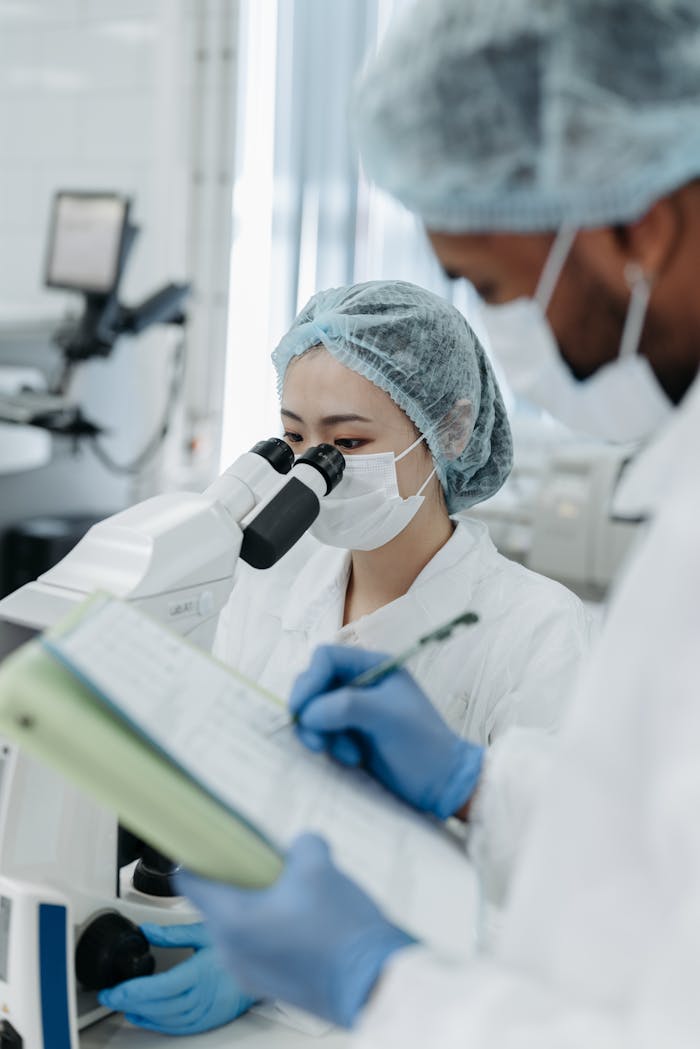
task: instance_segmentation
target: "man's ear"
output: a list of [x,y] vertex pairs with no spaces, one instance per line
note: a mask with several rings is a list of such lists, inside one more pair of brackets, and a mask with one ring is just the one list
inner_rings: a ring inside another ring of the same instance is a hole
[[638,265],[644,274],[653,282],[662,274],[672,258],[681,233],[682,221],[678,199],[675,194],[661,198],[656,202],[636,221],[625,225],[581,230],[577,236],[576,251],[586,259],[588,267],[602,279],[607,286],[625,294],[628,288],[625,272],[629,262]]

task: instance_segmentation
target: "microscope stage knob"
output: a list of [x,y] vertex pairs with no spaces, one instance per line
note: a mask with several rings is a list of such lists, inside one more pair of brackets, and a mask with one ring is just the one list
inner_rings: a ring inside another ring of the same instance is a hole
[[85,990],[99,990],[108,988],[129,979],[153,974],[155,961],[148,942],[139,928],[118,912],[112,911],[100,914],[84,928],[76,947],[75,962],[77,979]]
[[0,1021],[0,1049],[22,1049],[23,1045],[23,1039],[12,1025],[6,1018]]

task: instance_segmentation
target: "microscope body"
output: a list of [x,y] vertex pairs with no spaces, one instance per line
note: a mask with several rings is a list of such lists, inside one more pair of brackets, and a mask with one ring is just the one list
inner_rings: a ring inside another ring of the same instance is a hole
[[97,523],[65,558],[44,574],[0,602],[0,618],[36,631],[46,629],[99,589],[137,604],[156,618],[204,646],[212,640],[217,616],[232,590],[234,572],[243,537],[242,526],[247,514],[284,483],[285,475],[279,473],[262,457],[250,451],[243,456],[204,493],[182,492],[160,494]]
[[[248,548],[247,560],[264,568],[296,543],[318,512],[320,499],[341,479],[344,463],[334,448],[320,455],[321,463],[295,461],[287,445],[274,439],[243,455],[202,494],[185,492],[161,494],[98,523],[58,565],[0,602],[5,653],[54,623],[99,589],[133,602],[201,647],[210,648],[218,615],[231,593],[237,559]],[[82,934],[104,911],[116,911],[138,925],[147,920],[165,924],[198,921],[198,916],[184,899],[146,897],[132,889],[117,869],[118,827],[116,818],[51,769],[34,760],[16,746],[0,739],[0,1007],[0,1035],[17,1032],[25,1049],[78,1049],[78,1031],[106,1015],[95,994],[77,984],[74,952]],[[167,952],[170,965],[184,956]]]
[[[23,1048],[51,1049],[55,1046],[78,1049],[78,1032],[109,1013],[98,1004],[96,991],[82,988],[75,977],[75,950],[84,932],[98,916],[114,911],[138,925],[148,920],[162,924],[198,921],[198,916],[185,899],[148,899],[126,891],[123,896],[117,894],[117,823],[114,814],[102,809],[53,770],[36,761],[19,748],[0,741],[2,776],[0,815],[0,997],[6,1021],[22,1039]],[[171,964],[182,959],[182,954],[167,960]]]

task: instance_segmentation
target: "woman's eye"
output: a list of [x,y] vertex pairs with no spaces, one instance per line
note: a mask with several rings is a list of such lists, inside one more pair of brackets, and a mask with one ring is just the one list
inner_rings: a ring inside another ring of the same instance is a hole
[[301,434],[285,431],[283,435],[284,439],[291,443],[298,443],[302,442],[303,438]]
[[359,448],[366,442],[360,439],[349,439],[340,438],[335,440],[335,445],[346,450],[353,450]]

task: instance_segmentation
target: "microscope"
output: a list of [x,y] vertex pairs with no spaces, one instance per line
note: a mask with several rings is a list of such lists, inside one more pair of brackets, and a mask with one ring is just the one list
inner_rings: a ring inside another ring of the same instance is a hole
[[[129,978],[153,972],[157,962],[138,926],[141,922],[180,923],[199,919],[184,899],[149,894],[147,882],[136,890],[118,863],[117,818],[14,745],[0,740],[0,1049],[79,1049],[78,1032],[108,1014],[97,1002],[97,991]],[[270,568],[300,539],[319,513],[320,501],[341,481],[344,458],[332,445],[318,445],[296,460],[289,446],[279,438],[261,441],[239,458],[203,493],[183,492],[158,495],[98,523],[57,566],[0,602],[0,658],[68,613],[93,592],[101,590],[133,602],[198,645],[210,647],[217,619],[231,592],[238,557],[256,569]]]

